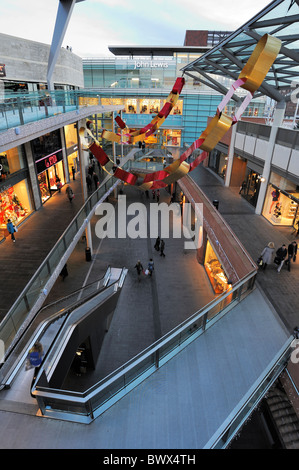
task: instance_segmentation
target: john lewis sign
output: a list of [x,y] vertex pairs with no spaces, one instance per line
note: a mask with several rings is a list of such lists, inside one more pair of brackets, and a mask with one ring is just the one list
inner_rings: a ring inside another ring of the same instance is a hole
[[133,61],[135,62],[134,67],[134,69],[145,68],[168,68],[168,63],[164,61],[154,61],[150,60],[152,61]]

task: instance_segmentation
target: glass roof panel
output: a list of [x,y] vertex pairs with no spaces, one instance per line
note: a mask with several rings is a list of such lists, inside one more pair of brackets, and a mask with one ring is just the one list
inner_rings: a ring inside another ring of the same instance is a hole
[[215,79],[215,74],[230,77],[237,77],[256,45],[260,37],[265,34],[269,34],[281,39],[284,49],[280,52],[265,79],[267,86],[263,88],[262,93],[266,93],[269,97],[280,100],[284,97],[277,91],[282,87],[291,86],[292,81],[296,80],[299,70],[299,4],[298,0],[275,0],[253,18],[217,45],[211,50],[205,53],[198,59],[181,69],[185,71],[189,70],[197,73],[201,70],[212,73]]
[[291,0],[287,0],[283,2],[282,2],[278,5],[272,9],[262,17],[262,21],[276,18],[280,18],[284,17],[298,14],[298,5]]

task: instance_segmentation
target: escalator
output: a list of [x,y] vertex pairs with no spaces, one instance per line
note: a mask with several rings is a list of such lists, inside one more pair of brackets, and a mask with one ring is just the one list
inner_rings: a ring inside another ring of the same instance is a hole
[[8,389],[23,366],[29,349],[37,341],[42,341],[45,353],[46,353],[54,339],[73,311],[78,309],[92,299],[105,296],[105,292],[111,285],[115,285],[119,282],[119,278],[125,270],[108,267],[104,276],[94,282],[87,285],[56,301],[46,305],[40,309],[28,325],[19,332],[19,337],[11,350],[7,352],[2,368],[3,379],[1,385],[1,389]]

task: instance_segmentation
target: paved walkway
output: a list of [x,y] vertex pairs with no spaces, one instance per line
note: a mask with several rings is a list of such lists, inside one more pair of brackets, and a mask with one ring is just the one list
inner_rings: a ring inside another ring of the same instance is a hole
[[[284,243],[287,245],[295,239],[292,233],[292,227],[279,227],[271,225],[270,222],[263,217],[255,214],[255,209],[243,197],[238,194],[240,188],[227,188],[223,186],[223,182],[209,170],[200,166],[190,174],[194,180],[211,200],[215,199],[219,200],[219,211],[228,223],[253,259],[257,260],[264,247],[271,241],[275,243],[275,249],[277,249]],[[257,278],[258,283],[280,316],[291,334],[295,325],[299,325],[299,260],[297,256],[296,262],[292,264],[291,272],[290,273],[284,265],[279,275],[276,270],[276,264],[269,265],[265,272],[259,272]],[[299,238],[296,239],[299,245]]]
[[[202,268],[190,253],[184,254],[182,249],[178,249],[177,241],[172,240],[166,243],[166,259],[161,258],[153,250],[153,239],[134,240],[125,239],[122,246],[117,239],[100,242],[94,237],[94,255],[91,263],[85,261],[85,243],[79,242],[68,262],[69,276],[63,281],[59,277],[47,300],[52,301],[69,293],[78,288],[87,280],[91,282],[104,274],[108,265],[115,267],[127,267],[129,271],[119,304],[114,314],[115,322],[106,339],[106,348],[102,358],[101,373],[106,374],[121,360],[126,361],[201,306],[200,302],[206,302],[213,297],[213,293]],[[1,284],[9,294],[11,305],[34,271],[47,254],[75,214],[83,201],[79,181],[72,182],[76,195],[73,206],[70,205],[64,193],[58,194],[48,201],[40,211],[32,215],[22,226],[18,234],[17,242],[13,244],[8,240],[0,245],[0,262],[4,261],[6,275],[1,280]],[[273,227],[263,217],[254,215],[254,209],[232,188],[225,188],[220,180],[208,170],[201,166],[192,172],[192,176],[211,200],[219,198],[220,204],[219,209],[251,255],[256,259],[265,245],[270,241],[274,241],[276,246],[292,240],[290,229]],[[272,265],[266,272],[258,274],[258,283],[278,312],[290,334],[295,324],[299,324],[297,304],[297,283],[299,279],[299,269],[296,261],[291,272],[283,269],[279,276]],[[28,408],[24,416],[20,400],[15,399],[9,391],[0,391],[1,417],[20,438],[20,432],[29,425],[35,427],[34,416],[28,416],[36,413],[36,404],[29,394],[23,400]],[[139,284],[134,267],[138,258],[146,265],[148,258],[154,256],[156,268],[154,281],[144,278]],[[2,447],[35,447],[27,433],[23,432],[23,439],[17,444],[12,435],[3,442]],[[53,423],[46,425],[52,435],[47,435],[47,440],[40,447],[57,447],[57,440],[54,436],[56,427]],[[136,200],[135,188],[126,187],[125,191],[129,202]],[[78,445],[74,435],[68,435],[70,446]],[[9,302],[5,295],[6,303],[1,304],[3,314],[9,307]],[[171,288],[166,289],[163,281],[166,277]],[[56,429],[71,429],[71,425],[64,425]],[[74,424],[73,431],[76,435],[80,426]],[[115,444],[115,448],[123,447],[120,441]],[[28,375],[24,375],[24,381],[31,382]],[[109,417],[117,416],[117,408]],[[94,235],[94,225],[98,219],[94,218],[92,231]],[[102,442],[97,446],[93,440],[94,447],[102,447]],[[162,200],[168,195],[162,191]],[[85,441],[84,447],[93,447]],[[125,402],[130,406],[132,397]],[[129,448],[134,444],[133,440],[128,443]],[[131,340],[124,343],[124,336]],[[24,382],[20,386],[23,394]],[[177,449],[185,446],[177,444]],[[120,354],[112,355],[113,350]],[[143,199],[148,204],[152,201]],[[109,440],[109,447],[113,445]],[[90,435],[89,430],[85,436]]]

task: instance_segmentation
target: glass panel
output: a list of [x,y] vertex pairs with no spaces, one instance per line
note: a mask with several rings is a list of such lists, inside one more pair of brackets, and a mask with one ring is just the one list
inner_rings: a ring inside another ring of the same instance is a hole
[[160,356],[160,358],[166,357],[169,353],[175,349],[179,343],[179,338],[177,335],[176,337],[172,339],[160,348],[159,352]]
[[144,360],[140,362],[125,374],[125,382],[126,386],[132,382],[138,377],[142,375],[142,374],[153,366],[154,362],[154,354],[149,355],[151,356],[145,358]]
[[124,388],[124,378],[123,376],[113,381],[113,383],[108,385],[108,386],[101,390],[93,397],[90,399],[92,410],[95,410],[104,403],[115,395],[121,390]]

